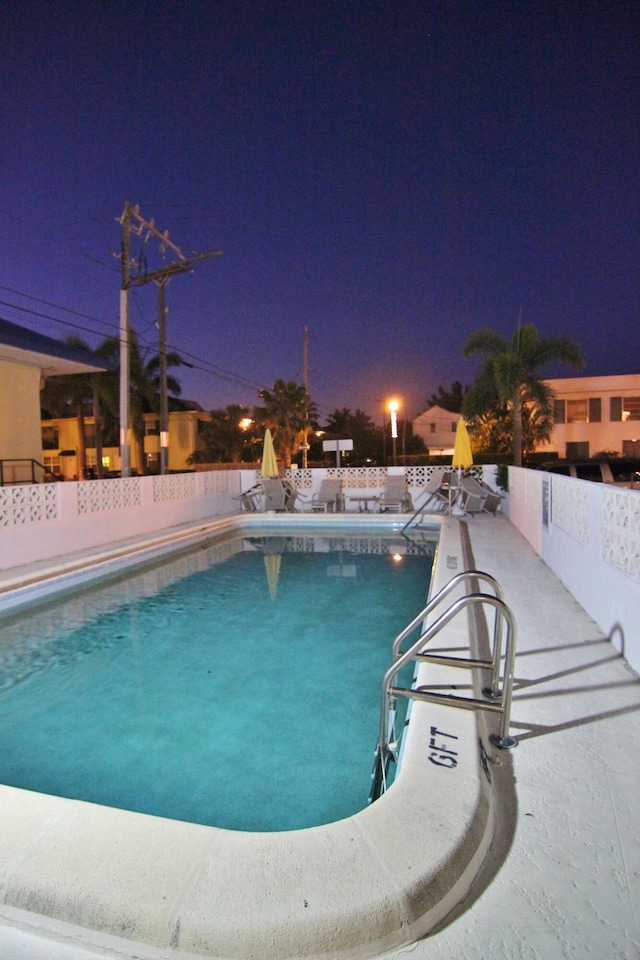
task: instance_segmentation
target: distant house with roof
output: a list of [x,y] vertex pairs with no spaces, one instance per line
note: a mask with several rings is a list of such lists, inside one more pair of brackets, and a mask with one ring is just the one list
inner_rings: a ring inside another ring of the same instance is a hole
[[417,416],[412,422],[413,434],[422,438],[431,455],[445,455],[453,454],[457,424],[463,415],[446,410],[440,406],[434,405]]
[[39,481],[43,479],[43,455],[40,402],[40,391],[47,376],[101,372],[112,368],[110,362],[102,360],[90,352],[69,345],[0,318],[0,483],[9,483]]

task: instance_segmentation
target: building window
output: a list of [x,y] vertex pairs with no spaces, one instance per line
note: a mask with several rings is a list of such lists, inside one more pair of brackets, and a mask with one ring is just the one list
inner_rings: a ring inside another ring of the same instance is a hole
[[601,422],[601,398],[589,398],[589,409],[588,414],[589,422]]
[[44,426],[42,429],[42,442],[43,450],[53,450],[59,448],[59,443],[58,428],[53,426]]
[[566,423],[577,423],[588,422],[588,403],[587,399],[582,399],[578,400],[566,400]]
[[[85,446],[88,448],[95,448],[96,444],[95,431],[95,424],[85,424]],[[94,459],[95,462],[95,456]]]
[[564,400],[559,400],[557,398],[554,402],[554,422],[557,424],[566,423],[566,411],[565,409],[566,405]]
[[636,439],[630,440],[622,440],[622,453],[624,457],[639,458],[640,460],[640,440]]
[[457,428],[457,421],[456,423],[455,421],[451,423],[451,432],[455,433]]
[[159,422],[158,418],[153,420],[145,420],[145,435],[150,436],[159,436],[160,431],[159,428]]
[[432,433],[436,433],[436,424],[435,422],[431,422],[429,425],[431,434]]
[[46,456],[46,454],[43,458],[44,462],[44,466],[47,471],[53,475],[61,475],[61,464],[59,456]]
[[612,397],[610,400],[610,417],[611,421],[627,421],[640,420],[640,397]]
[[581,441],[579,442],[566,442],[566,459],[572,460],[589,459],[589,441]]

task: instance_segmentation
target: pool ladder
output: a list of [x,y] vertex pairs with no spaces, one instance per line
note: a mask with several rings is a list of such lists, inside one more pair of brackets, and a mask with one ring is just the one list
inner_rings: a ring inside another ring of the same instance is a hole
[[[466,709],[495,712],[501,716],[499,733],[490,735],[491,741],[501,749],[515,747],[518,741],[509,736],[509,731],[517,629],[514,616],[504,601],[501,586],[490,574],[474,569],[456,575],[433,597],[427,605],[394,640],[392,650],[392,663],[383,676],[379,736],[375,754],[369,803],[375,800],[387,789],[387,777],[391,762],[398,761],[398,745],[395,734],[396,701],[399,696]],[[423,648],[459,613],[468,607],[491,606],[495,609],[492,657],[488,660],[426,653]],[[447,666],[492,671],[490,684],[482,688],[483,700],[470,697],[432,691],[423,686],[407,688],[393,685],[397,674],[409,661],[426,662]],[[431,613],[460,585],[472,579],[483,582],[492,588],[493,594],[476,592],[467,594],[457,599],[429,626],[424,625],[425,618]],[[423,627],[420,637],[402,653],[401,646],[414,630]],[[503,624],[506,624],[503,659]]]

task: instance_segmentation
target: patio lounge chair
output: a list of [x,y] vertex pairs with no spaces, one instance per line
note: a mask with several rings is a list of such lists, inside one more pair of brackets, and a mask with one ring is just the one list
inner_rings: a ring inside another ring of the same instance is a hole
[[298,498],[303,499],[297,490],[291,482],[285,480],[283,483],[285,491],[285,498],[284,509],[288,512],[296,512],[296,502]]
[[486,492],[486,499],[484,504],[483,511],[494,516],[504,497],[501,493],[497,492],[482,480],[477,480],[478,484]]
[[261,485],[257,484],[237,496],[233,496],[232,499],[240,501],[241,509],[248,512],[254,512],[258,510],[262,493]]
[[405,476],[393,475],[387,477],[385,487],[379,501],[379,506],[380,512],[390,511],[405,512],[413,510],[413,505],[407,482]]
[[324,478],[321,483],[320,490],[312,496],[310,507],[312,512],[329,511],[337,512],[342,509],[342,481],[338,478]]
[[263,478],[261,482],[262,490],[264,495],[263,510],[268,511],[277,511],[296,512],[295,503],[299,496],[298,492],[293,485],[289,482],[280,478]]
[[283,482],[280,478],[263,478],[261,483],[264,496],[263,510],[268,511],[284,511],[287,495],[287,491]]
[[458,499],[457,504],[466,514],[470,515],[475,513],[479,513],[484,511],[486,499],[488,494],[482,487],[475,478],[469,477],[462,477],[460,483],[460,495]]
[[424,488],[425,500],[421,508],[422,512],[435,511],[441,510],[448,502],[448,487],[443,487],[445,475],[444,469],[435,469],[428,479]]

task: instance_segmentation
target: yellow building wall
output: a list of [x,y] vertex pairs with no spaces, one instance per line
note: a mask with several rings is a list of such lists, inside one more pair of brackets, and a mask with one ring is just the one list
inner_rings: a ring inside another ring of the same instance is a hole
[[[198,420],[209,420],[209,414],[199,411],[186,411],[169,413],[169,471],[181,471],[194,469],[186,462],[196,448],[198,435]],[[58,449],[44,451],[44,456],[49,459],[56,459],[57,471],[67,480],[79,479],[79,468],[77,455],[78,445],[78,427],[76,418],[63,418],[42,421],[41,427],[49,426],[56,427],[58,431]],[[108,457],[109,461],[104,470],[116,471],[120,469],[120,456],[118,448],[103,447],[103,458]],[[144,436],[143,443],[145,454],[159,454],[160,446],[160,437],[154,434]],[[138,444],[132,437],[131,448],[131,470],[141,472],[138,454]],[[86,450],[87,467],[95,466],[96,447],[88,446]],[[157,422],[157,414],[143,414],[146,423]],[[85,417],[85,423],[88,427],[94,423],[93,417]],[[74,451],[74,455],[60,456],[61,451]]]
[[42,463],[42,448],[40,406],[40,369],[36,367],[0,360],[0,459],[33,459]]

